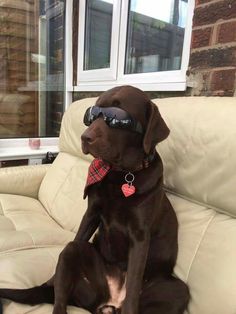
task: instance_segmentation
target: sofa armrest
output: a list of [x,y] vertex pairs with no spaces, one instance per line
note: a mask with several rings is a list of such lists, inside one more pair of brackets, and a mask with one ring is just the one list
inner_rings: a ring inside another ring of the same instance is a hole
[[44,165],[22,166],[14,167],[0,168],[0,193],[5,194],[14,194],[31,197],[36,198],[38,197],[38,192],[42,181],[47,171],[51,164]]

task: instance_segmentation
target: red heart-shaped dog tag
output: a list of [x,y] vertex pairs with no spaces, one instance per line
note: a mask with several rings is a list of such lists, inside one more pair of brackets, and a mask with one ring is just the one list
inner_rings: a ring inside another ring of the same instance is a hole
[[135,186],[131,185],[126,183],[127,184],[123,184],[121,188],[123,193],[125,197],[128,197],[135,193]]

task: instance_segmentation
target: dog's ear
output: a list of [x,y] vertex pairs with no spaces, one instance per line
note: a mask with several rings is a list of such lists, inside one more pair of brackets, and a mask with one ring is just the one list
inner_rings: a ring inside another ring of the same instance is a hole
[[143,143],[143,147],[146,154],[149,154],[155,148],[156,144],[162,141],[168,137],[170,131],[162,117],[157,107],[154,103],[150,101],[149,105],[148,114],[148,123],[144,137]]

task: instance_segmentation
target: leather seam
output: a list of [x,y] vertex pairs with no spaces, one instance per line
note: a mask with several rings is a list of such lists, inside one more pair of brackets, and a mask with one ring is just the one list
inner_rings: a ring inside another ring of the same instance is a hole
[[187,272],[187,276],[186,279],[188,283],[188,281],[191,270],[192,267],[197,255],[201,245],[205,237],[206,233],[209,228],[210,225],[217,214],[216,211],[209,220],[205,228],[202,233],[201,237],[197,246],[194,253],[190,264]]

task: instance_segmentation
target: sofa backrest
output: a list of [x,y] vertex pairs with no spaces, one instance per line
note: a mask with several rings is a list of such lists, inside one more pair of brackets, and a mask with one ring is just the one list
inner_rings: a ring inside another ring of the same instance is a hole
[[82,152],[81,147],[80,137],[83,131],[86,127],[83,124],[83,119],[84,113],[87,107],[92,106],[95,102],[97,98],[89,98],[72,103],[63,116],[59,140],[59,154],[51,166],[42,182],[39,192],[38,198],[47,210],[50,215],[65,229],[76,232],[78,228],[83,215],[86,209],[87,204],[87,200],[83,200],[84,185],[85,185],[88,168],[90,163],[93,158],[89,155],[85,156]]
[[[157,148],[163,160],[165,183],[167,189],[188,199],[214,207],[219,211],[236,216],[236,195],[235,191],[236,177],[236,99],[224,97],[177,97],[173,98],[158,99],[152,100],[157,104],[162,115],[171,131],[170,135],[166,140],[159,144]],[[87,200],[83,200],[83,193],[88,167],[92,159],[89,155],[84,155],[81,150],[80,136],[85,128],[83,124],[83,116],[86,109],[95,103],[96,98],[89,98],[72,103],[63,117],[59,141],[59,147],[60,153],[47,173],[40,187],[39,198],[52,217],[64,228],[71,231],[77,231],[80,221],[86,208]]]
[[176,97],[175,98],[155,99],[154,101],[158,106],[163,117],[171,131],[169,137],[164,141],[158,145],[158,150],[162,158],[164,165],[164,174],[166,187],[174,192],[192,200],[214,207],[218,211],[226,213],[236,217],[236,195],[235,191],[236,183],[236,97]]
[[71,104],[65,113],[63,117],[60,133],[59,142],[59,148],[60,152],[65,152],[74,156],[81,158],[90,162],[94,158],[89,155],[84,155],[81,148],[81,135],[87,127],[83,123],[84,114],[87,108],[94,105],[97,99],[98,98],[87,98],[75,102]]

